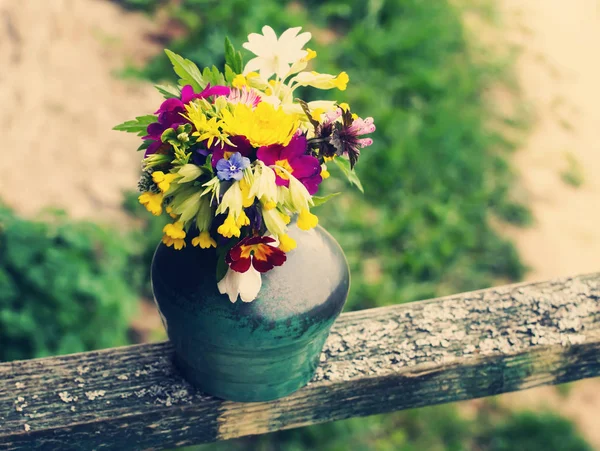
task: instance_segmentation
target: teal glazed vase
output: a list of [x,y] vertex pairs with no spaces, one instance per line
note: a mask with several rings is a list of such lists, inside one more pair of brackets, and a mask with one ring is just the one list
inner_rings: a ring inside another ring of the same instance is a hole
[[152,284],[154,296],[170,340],[175,349],[175,364],[189,382],[204,392],[227,400],[248,402],[272,400],[291,394],[309,382],[318,366],[321,352],[332,325],[341,312],[346,300],[350,283],[349,268],[342,249],[332,236],[321,227],[306,231],[299,230],[295,225],[290,225],[288,234],[297,241],[297,248],[287,253],[287,262],[262,275],[262,286],[257,298],[248,304],[239,299],[233,304],[226,294],[219,294],[216,278],[217,255],[215,249],[201,249],[190,244],[178,251],[161,243],[156,250],[152,265]]

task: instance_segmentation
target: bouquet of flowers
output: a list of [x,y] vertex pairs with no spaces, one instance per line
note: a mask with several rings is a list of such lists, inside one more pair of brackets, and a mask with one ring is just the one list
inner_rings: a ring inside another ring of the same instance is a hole
[[287,227],[293,216],[297,215],[297,227],[305,231],[317,226],[318,218],[310,210],[333,196],[317,196],[320,184],[329,177],[328,164],[336,164],[354,185],[362,189],[353,169],[363,147],[372,144],[372,139],[362,136],[376,130],[372,118],[362,119],[352,112],[348,104],[331,101],[305,102],[293,96],[298,86],[345,90],[349,79],[345,71],[335,76],[305,70],[317,52],[303,47],[312,37],[307,31],[299,34],[301,27],[291,28],[278,37],[270,26],[264,26],[262,34],[251,33],[243,47],[256,56],[243,65],[242,54],[225,39],[225,66],[222,72],[215,67],[200,70],[194,63],[170,51],[165,50],[179,79],[179,87],[156,86],[165,99],[155,114],[143,116],[116,126],[115,130],[137,133],[144,140],[138,150],[144,150],[139,200],[153,215],[168,214],[174,221],[164,227],[162,242],[178,250],[188,245],[204,248],[215,247],[218,255],[217,276],[218,289],[234,303],[239,295],[244,303],[256,299],[261,286],[261,274],[285,263],[286,254],[296,248],[296,243],[287,233]]

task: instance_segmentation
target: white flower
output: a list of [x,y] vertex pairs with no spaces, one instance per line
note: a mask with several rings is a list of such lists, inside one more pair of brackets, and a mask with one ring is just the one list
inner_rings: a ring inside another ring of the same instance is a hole
[[303,46],[312,38],[309,32],[298,34],[302,27],[297,27],[288,29],[278,38],[273,29],[269,26],[264,26],[262,30],[263,34],[251,33],[248,37],[248,41],[242,46],[256,55],[258,55],[247,63],[244,70],[244,74],[254,71],[258,71],[263,79],[268,79],[274,74],[283,79],[290,72],[290,65],[307,56],[308,52],[303,50]]
[[260,290],[262,283],[261,274],[251,265],[249,269],[246,272],[242,273],[235,271],[229,268],[225,276],[218,283],[218,289],[221,294],[227,294],[231,302],[235,303],[239,295],[243,302],[251,302],[256,299]]

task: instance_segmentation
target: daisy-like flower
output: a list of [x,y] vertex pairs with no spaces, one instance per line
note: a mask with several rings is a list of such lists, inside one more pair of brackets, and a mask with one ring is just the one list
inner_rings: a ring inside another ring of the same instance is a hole
[[239,89],[233,88],[227,98],[227,102],[231,104],[236,104],[241,103],[253,107],[257,106],[260,103],[261,99],[256,90],[249,88],[247,86],[243,86]]
[[258,55],[247,63],[244,70],[244,74],[254,71],[258,71],[262,79],[269,79],[273,74],[282,79],[289,73],[292,64],[308,55],[307,51],[303,49],[304,45],[312,38],[309,32],[298,34],[302,27],[297,27],[288,29],[278,38],[273,29],[269,26],[264,26],[262,30],[263,34],[251,33],[248,37],[248,41],[242,46],[256,55]]
[[276,239],[266,236],[248,236],[242,240],[230,250],[226,257],[226,261],[233,270],[242,273],[248,271],[252,265],[255,270],[264,273],[276,266],[281,266],[286,260],[286,256],[284,252],[276,246]]
[[233,111],[225,110],[222,111],[222,124],[223,132],[230,136],[241,135],[245,137],[253,146],[257,147],[274,144],[280,144],[287,145],[298,128],[298,121],[296,116],[288,114],[280,108],[276,108],[272,105],[262,101],[255,109],[242,103],[235,105]]

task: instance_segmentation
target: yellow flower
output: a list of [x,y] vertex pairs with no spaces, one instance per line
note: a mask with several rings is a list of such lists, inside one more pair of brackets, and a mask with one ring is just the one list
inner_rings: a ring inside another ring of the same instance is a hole
[[277,205],[275,201],[270,200],[268,201],[263,203],[263,210],[267,210],[266,211],[274,209]]
[[305,61],[308,61],[317,57],[317,52],[307,47],[306,52],[307,50],[307,54],[304,58]]
[[283,234],[278,237],[280,242],[279,247],[283,252],[288,252],[296,248],[297,246],[296,241],[288,235],[287,234]]
[[185,240],[183,239],[175,239],[169,236],[165,235],[163,235],[162,242],[169,247],[173,246],[176,250],[180,250],[184,247],[186,246]]
[[162,212],[163,193],[145,192],[139,196],[138,199],[139,202],[146,207],[146,209],[154,215],[159,216]]
[[335,87],[342,91],[346,90],[347,85],[349,81],[349,77],[347,73],[345,72],[341,72],[335,79],[334,81]]
[[156,171],[152,173],[152,177],[153,181],[157,184],[162,193],[165,193],[170,187],[171,182],[178,177],[178,175],[169,173],[167,174],[161,171]]
[[240,183],[240,187],[242,194],[242,204],[244,208],[247,208],[253,205],[255,196],[250,194],[251,184],[247,182],[246,178],[242,178],[239,183]]
[[171,218],[175,219],[179,216],[178,215],[174,213],[172,208],[171,206],[167,206],[166,211],[169,215]]
[[215,116],[205,123],[204,132],[196,132],[192,134],[199,135],[199,141],[208,140],[207,147],[211,147],[215,138],[218,142],[224,139],[224,138],[219,128],[221,124]]
[[236,104],[232,112],[228,110],[223,110],[223,116],[222,125],[224,133],[231,135],[242,135],[246,137],[253,146],[257,147],[275,144],[287,145],[299,126],[296,116],[285,113],[281,108],[277,108],[266,102],[262,102],[254,109],[250,106],[240,103]]
[[241,232],[239,228],[236,224],[236,222],[232,214],[229,214],[225,220],[223,224],[218,227],[217,232],[223,236],[227,238],[235,237],[239,237]]
[[236,221],[236,223],[237,227],[242,228],[240,227],[246,226],[250,224],[250,221],[244,210],[242,210]]
[[302,209],[299,215],[297,222],[298,227],[302,230],[309,230],[317,226],[318,222],[318,217],[310,212],[308,209]]
[[321,115],[326,112],[325,111],[324,108],[319,108],[321,107],[314,109],[311,113],[312,119],[314,119],[316,121],[320,121]]
[[285,224],[288,225],[291,221],[291,217],[287,215],[282,213],[281,216]]
[[237,74],[239,75],[236,75],[232,82],[232,86],[235,88],[242,88],[243,86],[247,86],[247,81],[245,76],[241,74]]
[[344,112],[348,111],[350,108],[349,104],[344,102],[342,103],[340,103],[339,106]]
[[194,136],[199,136],[198,141],[208,140],[207,146],[210,148],[215,140],[218,142],[227,141],[227,135],[223,133],[220,129],[223,123],[216,118],[218,117],[213,117],[209,120],[199,106],[196,103],[192,102],[184,107],[188,113],[187,117],[194,125],[197,131],[192,134]]
[[302,72],[292,79],[296,83],[301,86],[311,86],[320,89],[328,89],[337,88],[342,91],[345,90],[349,81],[349,78],[346,72],[342,72],[337,76],[326,74],[322,74],[314,71],[312,72]]
[[196,237],[192,239],[192,245],[195,246],[199,246],[204,249],[212,247],[216,247],[217,245],[216,241],[211,237],[208,231],[203,231]]
[[320,174],[323,180],[324,180],[330,177],[330,172],[326,169],[322,169],[322,170]]
[[163,233],[167,236],[173,239],[182,239],[186,237],[186,232],[183,230],[184,224],[182,221],[177,221],[176,223],[170,224],[165,225],[163,229]]

